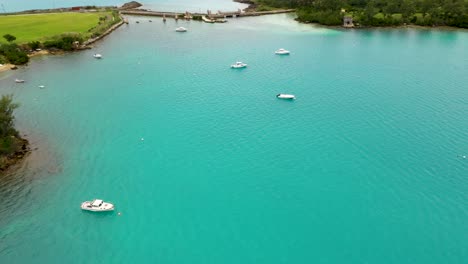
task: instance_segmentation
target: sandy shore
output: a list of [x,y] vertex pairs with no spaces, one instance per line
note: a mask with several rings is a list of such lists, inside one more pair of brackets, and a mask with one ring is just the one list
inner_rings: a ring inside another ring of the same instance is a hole
[[0,72],[2,72],[10,70],[10,68],[14,66],[13,64],[2,64],[2,66],[0,66]]
[[[31,58],[32,57],[43,55],[45,55],[52,54],[49,51],[45,50],[40,50],[42,51],[35,51],[32,53],[27,55]],[[12,69],[10,68],[16,65],[11,64],[1,64],[0,68],[0,72],[4,72]]]
[[35,51],[30,54],[28,54],[29,57],[33,57],[41,55],[47,55],[51,53],[47,50],[41,50],[39,51]]

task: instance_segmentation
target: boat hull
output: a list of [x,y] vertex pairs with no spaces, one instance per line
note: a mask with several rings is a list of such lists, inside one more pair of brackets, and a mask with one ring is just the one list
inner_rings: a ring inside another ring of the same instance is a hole
[[279,99],[294,100],[295,98],[295,96],[294,95],[286,94],[278,94],[276,97]]
[[247,64],[243,65],[231,65],[231,68],[237,69],[246,68],[247,66]]
[[275,50],[275,54],[280,55],[289,55],[290,53],[290,51],[284,49],[280,49],[276,51]]
[[99,212],[103,212],[114,211],[114,205],[109,203],[104,203],[100,206],[99,207],[95,207],[91,206],[91,203],[93,202],[88,201],[81,203],[81,209],[86,211]]

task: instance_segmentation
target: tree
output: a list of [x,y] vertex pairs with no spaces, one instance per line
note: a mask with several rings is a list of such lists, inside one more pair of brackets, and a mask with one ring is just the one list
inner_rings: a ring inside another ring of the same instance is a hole
[[26,52],[20,49],[20,47],[15,43],[11,43],[9,44],[4,44],[0,45],[0,55],[3,55],[7,60],[9,62],[13,64],[20,65],[25,64],[29,61],[29,57],[28,57]]
[[39,41],[31,41],[33,42],[29,42],[28,45],[30,49],[35,50],[39,48],[40,48],[41,44]]
[[408,21],[408,20],[415,12],[415,5],[414,1],[408,0],[404,0],[401,5],[400,8],[401,14],[402,12],[402,17],[404,21]]
[[16,38],[16,37],[10,34],[5,34],[3,37],[9,42],[11,42],[17,39]]
[[18,133],[14,127],[14,117],[13,113],[14,111],[19,105],[15,103],[13,103],[13,100],[12,95],[2,95],[1,99],[0,100],[0,138],[3,138],[9,136],[16,136],[19,134]]
[[373,16],[376,14],[375,7],[375,2],[372,0],[370,1],[369,1],[365,9],[364,10],[364,14],[365,18],[367,21],[371,21],[373,20]]

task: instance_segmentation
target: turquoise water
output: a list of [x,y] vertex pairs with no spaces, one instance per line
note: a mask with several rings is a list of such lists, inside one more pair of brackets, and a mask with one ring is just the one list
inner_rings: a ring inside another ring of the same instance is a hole
[[[247,7],[247,5],[234,2],[230,0],[203,0],[202,2],[193,0],[145,0],[143,1],[137,1],[143,4],[143,8],[161,11],[170,11],[183,12],[187,11],[196,12],[204,12],[209,9],[215,12],[218,10],[227,11],[234,11],[238,9]],[[63,7],[94,5],[99,6],[119,6],[132,0],[28,0],[24,1],[12,0],[0,0],[0,13],[5,12],[11,12],[34,9],[58,8]]]
[[[342,31],[297,24],[286,15],[234,19],[223,25],[169,20],[165,25],[160,19],[130,18],[130,26],[123,26],[91,50],[67,55],[35,58],[27,68],[0,74],[0,94],[12,93],[21,106],[17,113],[17,123],[37,149],[18,171],[0,179],[0,263],[262,263],[464,263],[468,257],[467,225],[468,207],[467,160],[458,155],[468,155],[468,34],[464,31],[415,30],[411,29]],[[81,201],[100,197],[116,204],[116,213],[91,215],[78,209]],[[281,101],[274,97],[279,92],[296,94],[297,101]],[[228,65],[238,60],[249,63],[247,70],[231,70]],[[281,47],[291,50],[291,56],[274,56],[273,51]],[[182,35],[173,31],[179,25],[190,30]],[[16,77],[28,80],[24,85],[13,84]],[[102,61],[91,58],[96,51],[104,55]]]

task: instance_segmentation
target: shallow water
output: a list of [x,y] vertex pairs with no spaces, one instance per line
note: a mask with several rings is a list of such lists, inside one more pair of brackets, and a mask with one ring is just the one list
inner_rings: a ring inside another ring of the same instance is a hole
[[[194,12],[204,12],[209,9],[215,12],[219,10],[226,11],[234,11],[238,9],[247,7],[247,5],[234,2],[230,0],[206,0],[202,1],[188,0],[145,0],[143,1],[137,1],[143,5],[142,8],[163,11],[170,11],[183,12],[187,11]],[[24,1],[12,0],[0,0],[0,12],[13,12],[34,9],[40,9],[55,8],[79,6],[120,6],[131,0],[51,0],[28,0]]]
[[[0,74],[0,94],[12,93],[21,106],[17,113],[17,122],[22,132],[29,134],[38,150],[16,173],[0,180],[0,263],[288,263],[463,263],[467,258],[468,182],[466,176],[468,161],[458,155],[468,155],[468,89],[468,34],[463,31],[416,30],[412,29],[343,31],[298,24],[287,15],[233,19],[225,24],[212,24],[154,19],[132,17],[129,25],[120,28],[91,50],[67,55],[35,58],[27,68]],[[90,198],[101,198],[115,203],[117,212],[109,214],[90,214],[79,210],[79,203]],[[281,101],[274,97],[279,92],[296,94],[296,101]],[[238,60],[249,63],[247,70],[231,70],[228,65]],[[275,56],[272,52],[281,47],[291,50],[291,56]],[[189,32],[180,34],[173,31],[178,26],[188,27]],[[24,85],[13,84],[16,77],[28,80]],[[97,52],[104,55],[102,61],[91,58]]]

